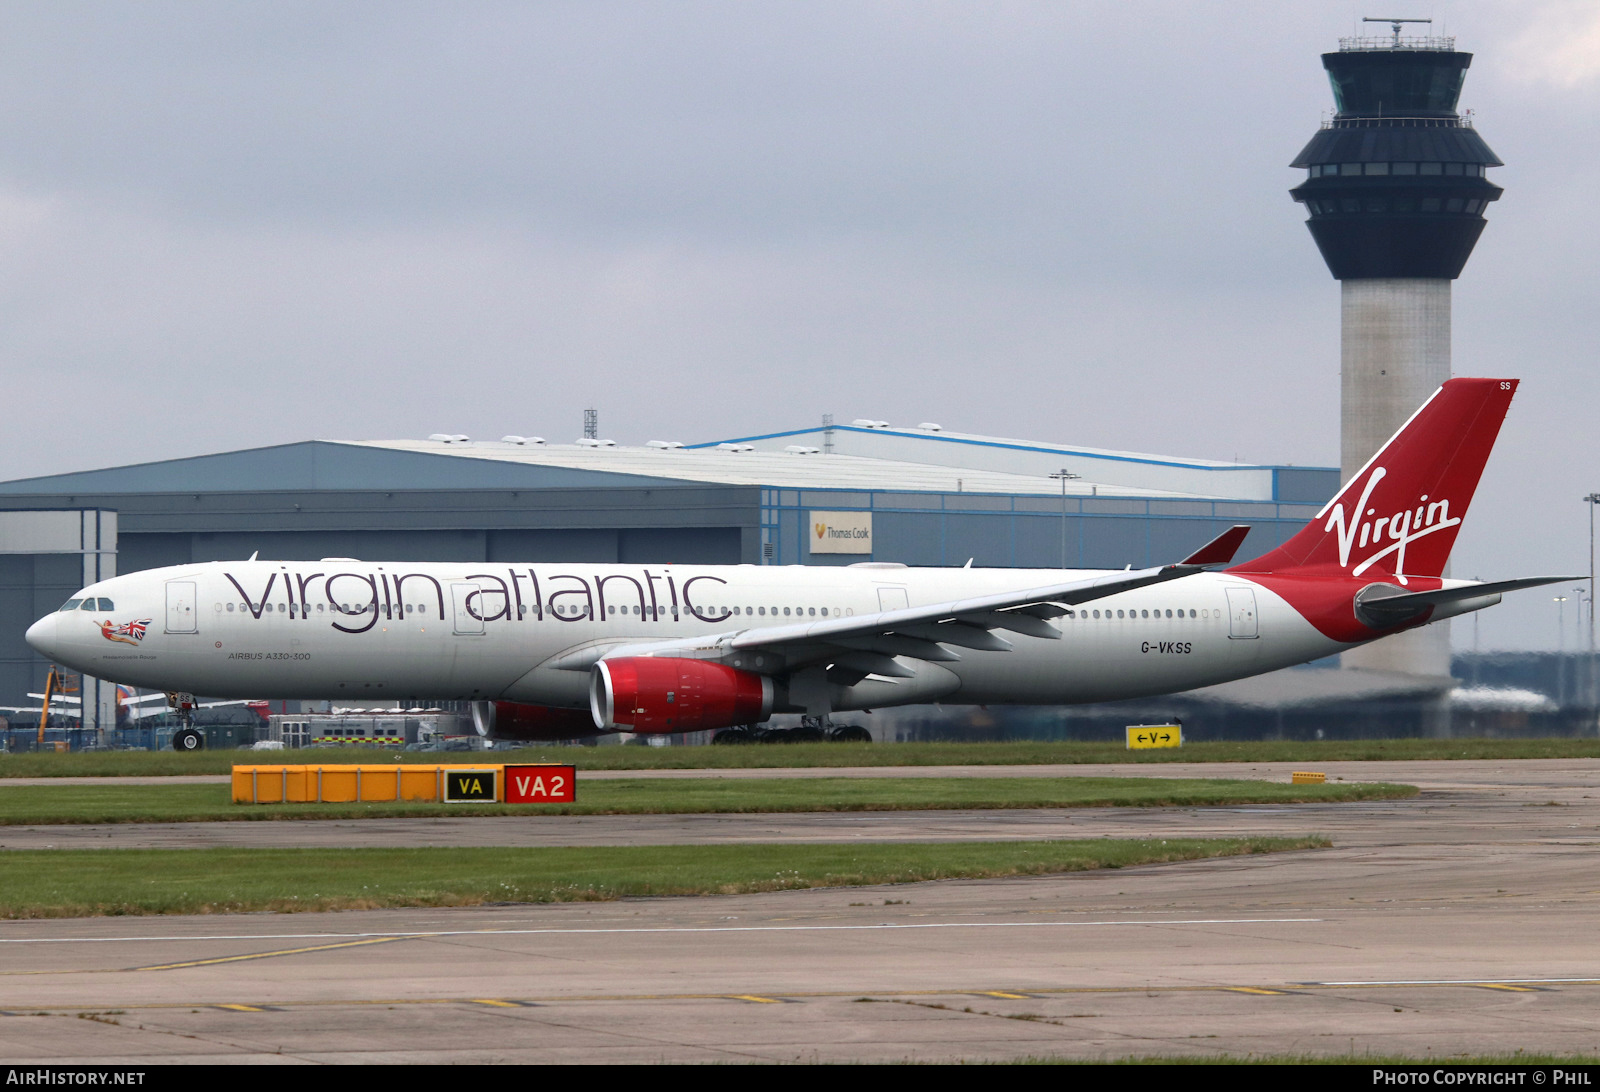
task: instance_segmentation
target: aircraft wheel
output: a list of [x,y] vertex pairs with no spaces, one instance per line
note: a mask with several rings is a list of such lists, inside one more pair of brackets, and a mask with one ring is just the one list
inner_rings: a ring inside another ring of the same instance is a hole
[[204,749],[205,741],[203,734],[194,728],[186,728],[175,733],[172,738],[172,746],[175,751],[184,752],[192,752]]
[[741,745],[753,743],[752,733],[746,728],[732,728],[719,731],[714,734],[711,741],[713,745]]
[[822,741],[827,738],[821,729],[808,726],[800,726],[786,732],[781,742],[797,743]]
[[834,728],[829,735],[829,739],[836,742],[853,743],[872,743],[872,736],[867,729],[858,725],[847,725]]

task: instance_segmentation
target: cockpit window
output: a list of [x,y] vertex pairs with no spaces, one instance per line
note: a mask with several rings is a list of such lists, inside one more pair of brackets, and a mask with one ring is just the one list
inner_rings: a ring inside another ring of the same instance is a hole
[[116,610],[112,600],[107,598],[101,597],[98,601],[98,610],[104,612],[110,612]]
[[78,609],[81,600],[77,599],[70,599],[59,608],[62,612]]
[[97,601],[94,597],[83,599],[81,609],[85,611],[94,611],[97,609],[96,605]]

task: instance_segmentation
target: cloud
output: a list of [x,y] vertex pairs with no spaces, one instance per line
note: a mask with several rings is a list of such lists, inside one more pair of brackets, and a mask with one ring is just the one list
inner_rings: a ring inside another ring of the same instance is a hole
[[1550,0],[1544,4],[1526,6],[1534,12],[1526,27],[1507,46],[1505,67],[1508,75],[1525,82],[1574,89],[1591,86],[1600,80],[1600,7],[1591,0]]

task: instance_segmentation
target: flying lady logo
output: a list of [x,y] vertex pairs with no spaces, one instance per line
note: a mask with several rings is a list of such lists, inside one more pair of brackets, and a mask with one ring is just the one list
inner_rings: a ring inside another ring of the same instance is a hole
[[152,619],[148,618],[118,625],[108,620],[99,623],[104,638],[110,641],[135,645],[141,643]]
[[[1344,502],[1336,503],[1329,515],[1324,530],[1337,533],[1340,568],[1350,568],[1351,576],[1361,576],[1380,561],[1393,555],[1392,570],[1394,577],[1403,585],[1409,582],[1404,572],[1406,548],[1412,543],[1431,534],[1460,525],[1462,518],[1449,516],[1449,501],[1444,499],[1433,501],[1426,495],[1421,495],[1419,503],[1391,515],[1379,515],[1376,507],[1367,506],[1377,484],[1387,475],[1384,467],[1374,467],[1351,514],[1347,515]],[[1387,541],[1387,545],[1366,557],[1351,568],[1351,552],[1377,546]]]

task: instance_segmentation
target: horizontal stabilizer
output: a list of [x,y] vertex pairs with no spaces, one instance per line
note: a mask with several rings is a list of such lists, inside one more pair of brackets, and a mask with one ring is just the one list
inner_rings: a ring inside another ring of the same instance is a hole
[[1187,565],[1207,565],[1224,564],[1231,562],[1237,551],[1251,529],[1249,525],[1235,525],[1203,546],[1179,563]]
[[1472,584],[1430,591],[1385,593],[1385,588],[1372,588],[1371,594],[1363,593],[1358,599],[1360,613],[1385,622],[1399,623],[1431,607],[1567,581],[1580,581],[1587,577],[1552,576],[1517,579],[1490,583]]

